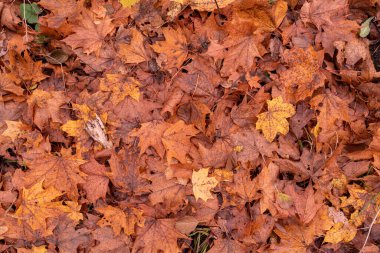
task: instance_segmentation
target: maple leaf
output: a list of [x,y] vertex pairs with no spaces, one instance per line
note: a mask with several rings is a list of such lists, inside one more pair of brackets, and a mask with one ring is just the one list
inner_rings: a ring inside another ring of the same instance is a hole
[[120,74],[106,74],[106,78],[101,80],[99,87],[101,91],[109,92],[111,101],[115,106],[125,99],[125,97],[129,96],[135,100],[139,102],[140,94],[139,88],[140,84],[136,79],[130,77],[126,77]]
[[344,16],[347,11],[348,5],[348,0],[334,0],[327,4],[322,0],[315,0],[311,2],[312,3],[307,2],[302,6],[300,14],[301,18],[304,22],[309,22],[315,24],[320,31],[323,26],[333,26],[335,21]]
[[226,188],[227,192],[231,194],[232,195],[238,195],[244,203],[251,202],[257,195],[256,191],[257,187],[255,183],[251,179],[250,171],[246,169],[240,168],[239,168],[237,172],[233,176],[233,183],[228,184]]
[[28,225],[34,230],[42,230],[44,233],[47,229],[46,218],[57,217],[65,212],[71,212],[71,209],[63,205],[61,201],[51,202],[53,200],[62,195],[62,193],[57,190],[52,186],[46,189],[42,188],[43,181],[40,181],[27,189],[22,187],[22,193],[20,196],[21,204],[15,212],[15,216],[20,220],[25,220]]
[[97,253],[112,252],[130,252],[130,248],[131,246],[129,237],[124,234],[120,234],[122,235],[116,237],[110,227],[102,227],[104,228],[99,228],[91,232],[94,238],[99,244],[92,248],[91,252]]
[[276,223],[274,231],[281,239],[280,244],[273,247],[273,252],[278,252],[285,253],[289,252],[302,253],[306,253],[309,246],[314,242],[314,238],[323,235],[324,231],[328,230],[332,227],[333,223],[331,219],[328,214],[327,206],[325,206],[319,210],[316,216],[309,225],[305,226],[300,226],[297,224],[290,224],[283,227],[277,224]]
[[46,21],[49,27],[54,28],[58,28],[66,22],[66,19],[71,21],[71,20],[75,19],[78,14],[78,8],[77,4],[75,0],[57,0],[55,1],[43,0],[38,3],[38,4],[42,6],[44,8],[51,11],[51,13],[46,16],[42,17],[42,19]]
[[144,189],[148,181],[140,176],[139,167],[138,162],[137,164],[138,154],[127,150],[121,150],[118,154],[112,153],[109,163],[111,168],[111,173],[106,173],[109,177],[114,185],[123,189],[124,191],[133,195],[140,195],[149,192]]
[[45,187],[50,187],[52,186],[58,190],[67,193],[68,197],[73,200],[76,200],[78,196],[78,190],[77,185],[81,183],[85,183],[85,174],[79,170],[79,166],[84,163],[84,161],[71,156],[72,155],[63,153],[62,156],[57,156],[37,150],[33,150],[22,155],[26,164],[30,169],[23,174],[19,172],[13,177],[21,179],[21,185],[29,186],[38,182],[43,178]]
[[305,191],[300,193],[296,192],[296,187],[291,187],[289,192],[287,192],[292,198],[294,202],[294,205],[297,213],[300,217],[301,222],[304,224],[308,224],[314,217],[323,204],[323,197],[320,192],[316,191],[315,193],[311,184],[305,189]]
[[[235,133],[231,134],[231,144],[235,150],[238,161],[242,162],[243,164],[249,162],[255,163],[260,155],[268,157],[273,157],[273,152],[277,149],[276,145],[269,142],[260,134],[257,130],[248,128],[242,128],[244,129],[239,129]],[[236,147],[240,147],[237,149],[236,151]]]
[[143,154],[149,147],[153,147],[157,152],[160,157],[164,157],[165,152],[165,148],[163,145],[161,140],[164,133],[170,125],[169,123],[156,121],[150,121],[152,122],[143,123],[139,129],[135,129],[129,133],[129,136],[138,137],[139,139],[140,154]]
[[243,244],[237,241],[238,240],[233,240],[229,238],[218,238],[218,239],[214,241],[214,245],[213,246],[208,252],[211,253],[215,253],[224,252],[228,253],[239,252],[247,252],[247,247]]
[[181,119],[166,129],[164,133],[162,138],[162,142],[167,151],[166,156],[169,163],[173,157],[182,163],[186,164],[188,160],[186,156],[190,151],[192,145],[190,141],[190,138],[196,135],[199,131],[191,125],[186,125]]
[[178,232],[175,228],[176,219],[151,219],[145,222],[145,226],[137,231],[137,236],[135,244],[133,246],[132,252],[156,252],[160,251],[165,252],[181,252],[177,244],[177,239],[183,238],[187,238],[186,236]]
[[48,92],[37,88],[27,100],[29,113],[33,116],[34,123],[42,130],[48,123],[50,118],[54,122],[61,123],[61,120],[59,112],[62,105],[66,103],[68,99],[65,97],[63,92],[59,91],[54,91]]
[[[221,72],[223,76],[229,76],[233,72],[239,67],[241,67],[246,71],[250,71],[255,62],[255,57],[261,57],[265,51],[264,47],[261,44],[261,36],[247,36],[245,37],[230,38],[224,43],[222,48],[219,46],[216,51],[211,47],[209,47],[208,54],[218,59],[224,59],[223,66]],[[229,51],[221,50],[223,48],[228,48]]]
[[165,210],[176,212],[183,206],[185,201],[186,197],[185,187],[181,184],[175,179],[168,180],[164,175],[155,175],[151,177],[147,177],[153,182],[148,188],[153,192],[149,195],[149,199],[152,204],[155,205],[162,203]]
[[335,122],[343,120],[348,122],[350,121],[349,112],[349,108],[347,103],[348,102],[335,95],[329,90],[327,88],[326,93],[317,95],[311,99],[310,104],[314,110],[318,110],[319,114],[317,117],[318,125],[324,132],[333,130],[337,128]]
[[18,96],[22,96],[24,91],[24,90],[13,81],[9,78],[8,78],[6,74],[2,73],[0,73],[0,96],[1,96],[7,92],[7,93],[9,92],[14,94]]
[[165,37],[165,41],[160,41],[155,43],[152,47],[155,52],[160,53],[160,57],[162,57],[165,63],[167,68],[171,68],[175,67],[177,68],[181,67],[183,63],[186,59],[188,54],[187,43],[186,37],[183,35],[183,31],[181,29],[175,30],[171,28],[164,28],[163,33]]
[[217,139],[211,148],[208,148],[204,147],[201,143],[199,146],[199,151],[202,161],[202,165],[206,167],[210,166],[211,167],[223,167],[231,156],[233,149],[232,149],[228,140],[221,139]]
[[125,234],[132,235],[135,231],[135,225],[142,227],[144,226],[144,219],[142,216],[142,211],[135,208],[131,208],[128,217],[125,212],[119,208],[107,205],[109,206],[103,207],[99,207],[95,209],[105,216],[96,223],[101,227],[107,226],[111,226],[114,232],[117,237],[121,232],[123,228]]
[[144,37],[137,29],[133,28],[131,30],[132,35],[132,39],[130,43],[131,44],[120,44],[119,47],[119,52],[118,52],[124,63],[137,64],[149,60],[146,50],[144,47]]
[[192,178],[191,180],[193,185],[193,192],[196,200],[201,199],[205,201],[209,199],[213,199],[213,197],[210,191],[213,188],[219,183],[214,177],[208,177],[208,173],[209,169],[207,168],[203,168],[198,171],[193,171]]
[[268,111],[258,115],[258,120],[256,124],[256,129],[262,130],[265,138],[271,143],[279,132],[284,135],[289,132],[289,124],[286,119],[294,115],[295,114],[295,110],[292,104],[287,103],[283,103],[282,97],[280,96],[271,100],[267,100],[268,107]]
[[82,48],[84,53],[89,54],[94,52],[97,55],[99,55],[101,47],[105,41],[105,37],[109,34],[112,33],[115,28],[113,24],[111,19],[107,17],[101,20],[96,20],[95,15],[87,11],[83,11],[81,21],[79,25],[74,27],[73,29],[75,33],[66,37],[63,41],[74,49],[78,48]]
[[86,228],[75,229],[76,223],[69,218],[65,218],[60,221],[58,225],[54,230],[52,236],[47,237],[47,242],[50,244],[56,245],[59,249],[60,252],[65,253],[70,253],[77,250],[79,246],[88,243],[90,239],[89,237],[90,231]]
[[289,65],[289,69],[280,74],[280,81],[285,85],[286,99],[297,102],[305,99],[313,94],[314,90],[324,85],[325,76],[319,71],[323,58],[323,54],[320,54],[320,52],[316,52],[311,46],[306,50],[298,48],[294,48],[286,53],[285,52],[283,57],[288,64]]
[[15,51],[9,51],[9,68],[11,72],[7,76],[8,78],[18,84],[24,81],[30,81],[33,85],[47,78],[48,76],[42,73],[42,61],[34,62],[30,55],[28,51],[25,52],[23,57]]
[[92,157],[89,162],[81,165],[81,170],[87,174],[86,181],[83,185],[84,190],[86,191],[86,195],[87,199],[91,202],[96,202],[97,199],[101,198],[106,199],[106,194],[108,189],[109,179],[106,175],[107,175],[107,171],[106,167],[100,164]]

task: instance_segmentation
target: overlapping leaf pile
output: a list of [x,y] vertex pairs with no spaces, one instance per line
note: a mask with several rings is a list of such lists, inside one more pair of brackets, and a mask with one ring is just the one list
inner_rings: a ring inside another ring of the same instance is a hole
[[139,1],[95,0],[43,0],[34,2],[1,1],[0,66],[0,146],[1,167],[0,214],[1,251],[17,252],[233,252],[379,252],[380,230],[378,215],[380,204],[380,89],[378,72],[380,35],[375,17],[380,18],[378,0],[187,0],[143,0]]

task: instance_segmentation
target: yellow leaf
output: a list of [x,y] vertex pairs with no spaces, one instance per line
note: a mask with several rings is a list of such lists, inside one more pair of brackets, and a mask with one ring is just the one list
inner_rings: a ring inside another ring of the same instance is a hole
[[213,199],[213,197],[210,191],[213,188],[218,184],[218,181],[213,177],[208,177],[208,168],[203,168],[198,171],[199,172],[193,171],[192,177],[193,191],[193,192],[196,199],[197,200],[200,198],[206,201],[209,199]]
[[121,74],[107,74],[105,79],[101,79],[100,86],[100,90],[106,92],[110,92],[111,96],[110,99],[115,106],[124,100],[128,95],[132,98],[137,101],[139,101],[140,95],[139,87],[140,83],[135,79],[131,77],[127,77]]
[[342,241],[346,242],[350,242],[355,236],[357,231],[357,228],[352,224],[348,222],[345,223],[341,222],[337,222],[339,223],[335,223],[333,227],[326,233],[324,240],[324,242],[328,242],[331,243],[336,244]]
[[44,253],[48,252],[46,246],[47,245],[41,245],[43,246],[40,246],[36,247],[38,246],[33,246],[32,249],[32,253]]
[[256,124],[256,129],[260,130],[261,129],[265,137],[268,141],[272,142],[276,136],[277,133],[280,133],[284,135],[288,133],[289,129],[289,122],[285,119],[295,115],[295,110],[293,105],[288,103],[284,103],[282,97],[280,96],[271,100],[267,100],[268,107],[268,111],[258,115],[258,120]]
[[130,7],[137,3],[138,2],[140,1],[138,0],[120,0],[120,4],[124,7]]
[[51,201],[64,194],[52,187],[45,189],[42,188],[43,180],[33,185],[30,189],[23,188],[20,196],[21,200],[20,205],[14,215],[19,219],[19,222],[24,221],[34,230],[41,230],[45,233],[47,228],[46,220],[47,218],[56,217],[64,213],[70,213],[71,209],[63,205],[61,201],[57,201],[53,202]]
[[234,178],[233,172],[231,170],[223,169],[215,169],[213,174],[212,175],[216,178],[218,182],[224,181],[231,182],[233,181],[233,176]]
[[80,135],[84,128],[84,121],[82,120],[69,120],[68,122],[61,126],[61,129],[65,132],[70,136],[76,137]]

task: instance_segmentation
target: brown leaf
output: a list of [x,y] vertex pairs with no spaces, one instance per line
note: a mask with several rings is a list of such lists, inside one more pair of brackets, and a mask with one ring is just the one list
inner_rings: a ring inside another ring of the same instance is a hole
[[280,82],[285,86],[286,100],[291,101],[297,102],[305,99],[311,96],[316,89],[323,86],[324,84],[325,77],[323,73],[321,73],[319,69],[322,64],[323,58],[323,52],[319,52],[315,51],[311,46],[306,50],[298,48],[294,48],[291,50],[284,53],[283,58],[287,63],[290,68],[280,74]]
[[58,226],[53,230],[53,236],[49,236],[46,241],[50,244],[56,245],[59,248],[60,252],[69,253],[76,252],[79,246],[83,246],[87,244],[90,240],[89,236],[90,232],[87,228],[74,229],[76,224],[71,220],[67,218],[60,222]]
[[344,16],[347,11],[348,4],[347,0],[334,0],[327,4],[322,0],[315,0],[311,2],[312,3],[307,2],[302,6],[301,11],[301,19],[305,22],[309,22],[315,24],[318,29],[320,29],[324,26],[333,26],[335,21],[339,20],[343,16]]
[[28,85],[33,85],[49,77],[42,72],[42,61],[34,62],[27,50],[23,57],[13,50],[9,52],[9,66],[8,66],[11,72],[6,76],[11,80],[19,84],[24,81],[25,82],[30,81],[32,83]]
[[183,238],[187,238],[186,236],[178,232],[175,228],[175,219],[149,219],[143,228],[138,230],[135,244],[133,246],[133,252],[138,252],[139,250],[143,250],[143,252],[155,252],[159,251],[168,252],[181,252],[177,244],[177,239]]
[[63,0],[51,1],[47,0],[43,0],[38,3],[42,6],[42,7],[52,12],[48,15],[43,17],[43,20],[47,23],[49,27],[54,28],[58,28],[66,22],[66,20],[73,20],[77,17],[78,13],[78,8],[77,4],[75,0],[67,0],[69,1]]
[[123,61],[128,64],[129,63],[135,64],[150,60],[149,59],[149,58],[146,51],[144,47],[144,38],[140,32],[133,28],[131,29],[132,37],[130,44],[120,44],[119,49],[119,54]]
[[198,224],[199,223],[197,219],[191,216],[184,216],[184,217],[180,219],[176,222],[175,227],[180,233],[185,234],[189,234],[195,229]]
[[86,54],[94,53],[98,56],[100,54],[100,50],[103,44],[107,35],[114,31],[115,28],[113,24],[111,19],[107,17],[101,20],[96,19],[95,15],[87,11],[83,11],[81,20],[79,24],[73,28],[75,33],[66,37],[63,41],[74,49],[78,48],[82,48],[83,52]]
[[314,110],[318,110],[319,114],[317,117],[319,127],[325,132],[330,131],[337,128],[335,124],[337,121],[341,121],[343,120],[348,122],[350,121],[348,104],[345,100],[333,94],[330,90],[326,90],[326,93],[315,96],[310,102],[310,104]]
[[101,198],[106,199],[106,194],[108,189],[109,179],[107,176],[107,171],[106,167],[100,164],[93,158],[88,162],[81,165],[81,171],[87,174],[86,180],[83,186],[84,190],[86,191],[86,195],[87,199],[91,202],[96,202],[97,199]]
[[96,223],[101,227],[111,226],[115,235],[119,236],[122,230],[128,235],[132,235],[135,231],[135,225],[142,227],[144,226],[144,220],[142,216],[142,211],[135,208],[132,208],[130,213],[128,215],[119,208],[107,205],[109,206],[103,207],[98,207],[96,210],[105,216]]
[[190,138],[196,135],[199,131],[191,125],[187,125],[182,121],[178,121],[177,123],[173,124],[165,130],[162,138],[162,142],[167,151],[166,154],[167,160],[170,164],[172,158],[176,158],[180,162],[185,164],[188,161],[187,156],[189,154],[192,145],[190,141]]
[[52,122],[62,123],[60,116],[60,110],[61,106],[65,104],[67,100],[63,93],[64,92],[56,91],[48,92],[40,89],[36,89],[28,99],[28,109],[29,113],[33,118],[35,124],[41,129],[42,129],[48,125],[50,118]]
[[181,67],[183,63],[186,59],[188,54],[187,43],[186,37],[183,35],[183,31],[181,29],[175,30],[171,28],[164,28],[163,33],[165,37],[165,41],[160,41],[152,46],[155,52],[160,53],[161,61],[165,64],[166,68],[171,68],[175,67],[177,68]]
[[54,187],[58,190],[67,193],[68,197],[73,200],[76,200],[78,196],[78,190],[77,185],[80,184],[85,183],[85,174],[79,170],[79,166],[84,163],[84,161],[71,156],[67,154],[62,154],[62,156],[56,156],[52,154],[46,153],[39,150],[34,150],[24,154],[23,157],[26,164],[30,170],[23,172],[15,173],[18,175],[14,175],[14,180],[21,183],[17,184],[19,188],[23,187],[27,187],[35,184],[44,179],[44,187]]

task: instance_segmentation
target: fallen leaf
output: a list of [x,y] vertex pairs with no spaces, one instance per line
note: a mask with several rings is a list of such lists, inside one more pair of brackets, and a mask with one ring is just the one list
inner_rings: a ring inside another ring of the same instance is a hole
[[214,177],[208,177],[208,173],[209,169],[207,168],[203,168],[198,171],[193,171],[192,178],[191,180],[193,185],[193,192],[196,200],[201,199],[205,201],[209,199],[213,199],[213,197],[210,191],[219,183]]
[[8,66],[11,71],[7,76],[7,77],[18,84],[29,81],[33,85],[49,77],[42,72],[42,61],[33,61],[28,51],[26,51],[23,57],[15,51],[11,50],[9,53],[9,64]]
[[78,8],[75,0],[67,0],[69,1],[63,0],[51,1],[47,0],[43,0],[38,3],[40,5],[44,8],[51,11],[51,14],[41,17],[42,19],[46,21],[49,27],[54,28],[58,28],[66,22],[66,19],[71,20],[75,19],[78,14]]
[[84,163],[84,161],[71,156],[67,154],[63,154],[62,156],[56,156],[52,154],[42,152],[38,150],[34,150],[24,154],[23,157],[26,164],[30,169],[23,175],[20,173],[21,180],[24,181],[22,185],[27,187],[37,183],[42,180],[44,180],[44,187],[53,187],[58,190],[67,193],[70,199],[76,200],[78,196],[78,190],[77,185],[85,182],[85,174],[79,170],[79,166]]
[[175,219],[151,219],[145,223],[144,227],[138,230],[137,235],[136,242],[133,247],[133,252],[137,252],[142,249],[146,252],[155,252],[159,251],[168,252],[181,252],[177,244],[177,239],[183,238],[187,238],[186,236],[178,232],[175,228]]
[[97,20],[95,16],[91,13],[87,11],[83,11],[81,21],[79,25],[73,28],[75,33],[66,37],[63,41],[74,49],[78,48],[82,48],[83,52],[86,54],[94,53],[98,56],[100,54],[100,50],[103,44],[107,35],[113,32],[115,28],[113,24],[111,19],[107,17],[101,20]]
[[180,120],[166,129],[162,137],[162,142],[167,151],[166,154],[167,160],[169,163],[173,157],[182,163],[187,163],[187,156],[190,151],[192,145],[189,139],[194,136],[199,132],[191,125],[187,125],[182,121]]
[[271,100],[267,100],[268,108],[268,112],[265,112],[258,115],[258,120],[256,124],[256,129],[263,131],[264,136],[269,142],[273,142],[278,132],[284,135],[288,133],[289,129],[289,122],[285,119],[295,115],[295,110],[292,104],[284,103],[281,96],[278,97]]
[[53,187],[50,187],[46,189],[42,188],[43,180],[35,184],[31,187],[27,189],[22,187],[22,194],[19,196],[22,201],[21,205],[16,209],[15,215],[20,221],[24,220],[31,228],[35,230],[39,229],[45,233],[47,228],[46,219],[52,217],[57,217],[65,212],[70,212],[71,210],[62,204],[62,201],[58,201],[52,202],[53,200],[62,195],[62,193],[57,190]]
[[107,205],[109,206],[104,207],[100,207],[96,209],[98,211],[104,214],[104,217],[96,223],[101,227],[111,226],[116,236],[120,235],[122,229],[126,235],[132,235],[135,231],[135,225],[142,227],[144,226],[144,220],[142,216],[142,211],[135,208],[132,208],[130,213],[127,215],[124,211],[119,208]]
[[144,47],[144,38],[142,34],[138,31],[135,29],[131,29],[132,37],[130,44],[120,44],[119,47],[119,54],[123,61],[123,62],[131,64],[137,64],[149,60],[146,50]]
[[162,57],[163,61],[166,65],[167,68],[171,68],[175,67],[177,68],[181,67],[183,63],[186,59],[188,54],[187,43],[186,37],[183,35],[183,31],[180,29],[176,30],[169,28],[164,28],[163,33],[165,37],[165,41],[160,41],[154,44],[152,47],[155,52],[160,53],[160,57]]
[[184,217],[175,222],[175,227],[180,233],[188,235],[189,234],[195,229],[199,222],[197,219],[191,216],[184,216]]

